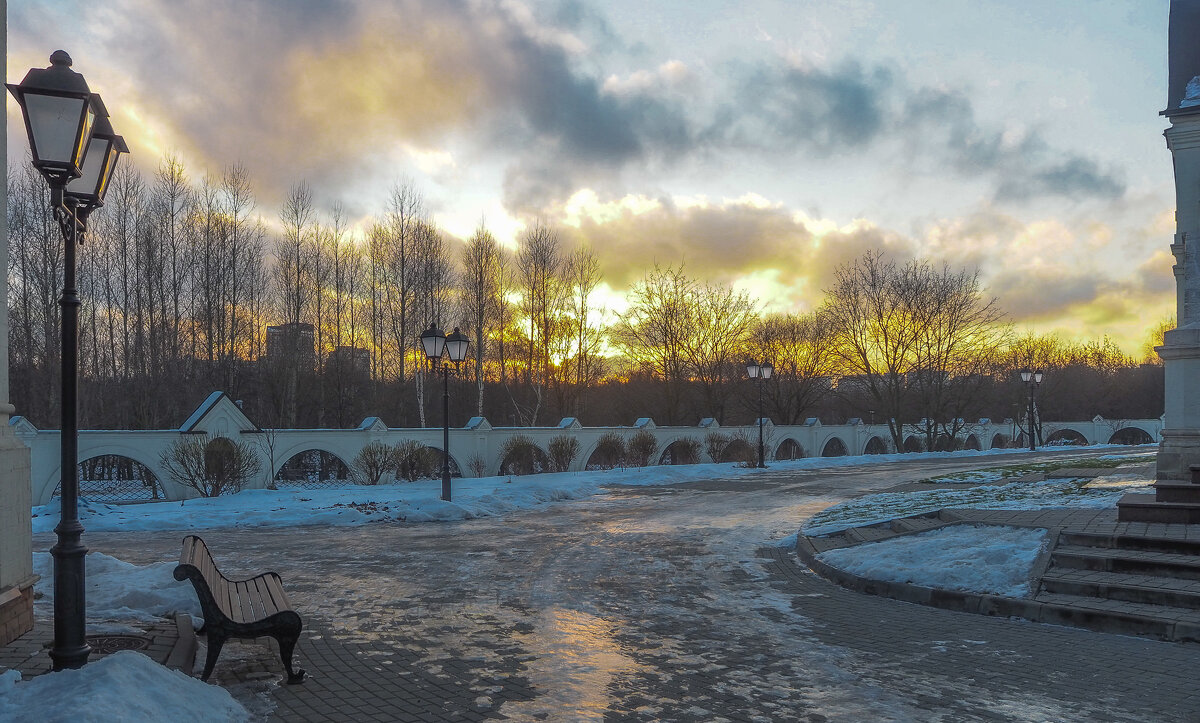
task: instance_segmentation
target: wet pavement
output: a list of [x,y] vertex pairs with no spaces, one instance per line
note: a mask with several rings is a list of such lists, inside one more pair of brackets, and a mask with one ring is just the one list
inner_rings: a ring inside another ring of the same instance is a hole
[[[768,472],[754,478],[665,487],[612,489],[609,494],[495,518],[458,522],[202,532],[223,571],[232,576],[276,570],[307,625],[297,654],[310,676],[301,686],[279,685],[282,667],[263,642],[229,643],[214,676],[258,715],[281,720],[755,721],[892,720],[1040,720],[1137,721],[1200,720],[1200,692],[1194,682],[1200,647],[945,611],[849,592],[801,568],[791,550],[772,546],[815,512],[850,497],[950,471],[1003,464],[1003,457],[915,462],[808,472]],[[181,533],[85,534],[88,547],[139,564],[174,559]]]

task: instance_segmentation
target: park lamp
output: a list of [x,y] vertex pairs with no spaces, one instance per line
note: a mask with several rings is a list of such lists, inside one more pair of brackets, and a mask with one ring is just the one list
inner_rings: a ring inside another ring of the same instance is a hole
[[761,378],[768,379],[772,377],[773,371],[773,365],[769,362],[764,361],[760,366],[760,371],[759,371]]
[[103,201],[120,155],[129,151],[124,139],[115,133],[102,103],[96,94],[97,103],[101,111],[97,115],[79,177],[67,182],[64,192],[67,200],[75,205],[81,217],[86,218],[87,214],[103,205]]
[[455,327],[453,331],[449,336],[445,337],[445,350],[449,357],[449,360],[454,363],[456,367],[466,359],[468,347],[470,342],[469,337],[462,333],[458,327]]
[[446,336],[437,327],[436,323],[431,323],[430,327],[420,335],[420,339],[424,353],[428,361],[432,363],[441,357],[446,346],[447,340]]
[[1031,378],[1032,374],[1031,370],[1027,368],[1020,369],[1020,376],[1023,383],[1029,383]]
[[1043,377],[1043,373],[1041,369],[1039,369],[1033,372],[1033,379],[1035,384],[1041,384]]
[[50,57],[51,66],[30,69],[20,84],[5,84],[21,108],[30,144],[34,166],[46,179],[52,189],[62,189],[67,182],[81,176],[95,118],[99,109],[99,100],[89,89],[83,76],[71,70],[72,60],[66,51],[57,50]]
[[746,362],[748,377],[752,379],[759,378],[762,368],[756,360],[751,359]]

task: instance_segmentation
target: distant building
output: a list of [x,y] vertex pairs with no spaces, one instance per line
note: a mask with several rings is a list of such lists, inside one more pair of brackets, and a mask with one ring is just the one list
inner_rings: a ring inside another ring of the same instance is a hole
[[370,350],[353,346],[338,346],[330,353],[326,362],[326,370],[341,374],[352,374],[366,376],[370,375]]
[[312,370],[315,365],[315,340],[314,325],[306,323],[290,323],[281,325],[267,327],[266,342],[266,361],[271,364],[279,364],[289,360],[295,360],[300,369]]

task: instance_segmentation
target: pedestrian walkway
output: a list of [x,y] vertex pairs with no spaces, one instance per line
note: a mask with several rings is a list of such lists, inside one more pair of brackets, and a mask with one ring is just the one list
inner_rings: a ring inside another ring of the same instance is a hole
[[[88,661],[94,661],[106,655],[122,650],[136,650],[169,667],[191,671],[196,639],[189,629],[180,629],[181,624],[190,626],[190,617],[183,616],[184,620],[175,622],[148,623],[139,629],[123,625],[120,632],[89,631],[87,639],[92,648]],[[49,652],[53,644],[53,622],[51,618],[36,617],[33,630],[7,645],[0,647],[0,672],[11,669],[17,670],[25,680],[52,671],[52,663]]]

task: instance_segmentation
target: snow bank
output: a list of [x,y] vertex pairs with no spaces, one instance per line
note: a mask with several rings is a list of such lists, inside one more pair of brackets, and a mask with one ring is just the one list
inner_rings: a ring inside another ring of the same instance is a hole
[[[86,584],[85,597],[90,632],[94,632],[92,620],[145,621],[156,622],[176,611],[187,612],[198,622],[202,617],[198,599],[191,582],[174,580],[173,574],[176,562],[164,562],[138,566],[98,552],[92,552],[85,557]],[[52,608],[53,602],[53,557],[47,552],[34,552],[34,571],[42,577],[35,585],[35,592],[44,595],[35,603],[40,607]]]
[[935,588],[1001,595],[1007,597],[1028,597],[1030,593],[1029,580],[1032,566],[1047,540],[1047,530],[983,525],[955,525],[935,530],[820,553],[817,557],[825,563],[869,579],[913,584]]
[[[200,530],[227,527],[285,527],[303,525],[357,526],[371,522],[401,521],[412,522],[446,521],[498,515],[562,500],[577,499],[603,492],[602,486],[654,486],[716,479],[725,480],[770,473],[868,465],[905,460],[970,457],[1020,453],[1019,450],[1001,450],[854,456],[773,462],[769,469],[742,468],[729,464],[670,465],[618,470],[557,473],[515,477],[504,476],[453,480],[453,502],[440,501],[440,479],[372,486],[352,485],[320,489],[247,490],[234,495],[171,502],[113,505],[80,499],[79,518],[88,532],[113,531]],[[59,519],[59,502],[33,508],[33,532],[51,532]],[[1079,451],[1082,447],[1062,447],[1064,452]]]
[[94,661],[79,669],[41,675],[20,683],[20,674],[12,670],[0,675],[0,720],[52,723],[108,723],[112,721],[171,721],[175,723],[196,723],[249,720],[249,713],[221,687],[204,683],[177,671],[165,668],[144,655],[133,651],[121,651]]
[[826,535],[852,527],[862,526],[945,508],[1009,509],[1080,508],[1111,508],[1127,492],[1150,492],[1151,480],[1101,478],[1097,483],[1079,479],[1057,479],[1028,483],[1016,482],[1003,485],[987,485],[965,489],[942,489],[868,495],[825,509],[808,520],[801,529],[808,536]]

